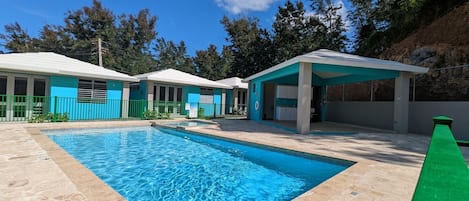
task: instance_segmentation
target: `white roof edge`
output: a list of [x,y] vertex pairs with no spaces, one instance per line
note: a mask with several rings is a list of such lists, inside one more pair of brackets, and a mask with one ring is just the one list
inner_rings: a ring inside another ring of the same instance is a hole
[[[317,63],[335,65],[348,66],[366,68],[378,69],[387,70],[396,70],[414,73],[425,73],[429,71],[429,68],[416,66],[388,60],[384,60],[376,59],[377,60],[388,62],[391,62],[397,64],[401,67],[405,67],[410,69],[388,69],[389,65],[381,64],[364,64],[360,62],[350,61],[338,61],[329,59],[319,58],[313,58],[305,56],[299,56],[299,62]],[[368,58],[370,59],[374,59],[376,58]]]
[[299,59],[300,57],[298,56],[293,58],[276,65],[272,67],[255,74],[248,77],[242,80],[242,82],[247,82],[256,78],[281,69],[287,66],[294,64],[301,61]]
[[138,82],[139,80],[129,75],[115,71],[116,70],[109,69],[63,55],[51,52],[27,52],[23,53],[9,53],[0,55],[0,69],[5,71],[18,72],[33,73],[41,75],[58,75],[82,77],[98,79],[100,78],[112,80],[134,82]]
[[237,77],[230,77],[228,78],[217,80],[215,82],[226,85],[233,87],[233,88],[248,89],[248,84],[241,81],[244,79]]
[[137,78],[141,81],[144,80],[148,80],[157,82],[161,82],[179,84],[184,84],[188,85],[205,87],[216,88],[228,89],[232,89],[233,87],[227,85],[217,84],[212,84],[196,83],[188,81],[187,82],[183,81],[176,80],[170,79],[154,79],[146,77]]
[[[157,82],[161,82],[178,84],[182,84],[194,86],[206,87],[215,88],[228,89],[232,89],[233,87],[204,78],[174,69],[168,68],[170,69],[165,69],[153,72],[136,75],[134,77],[140,80],[148,80]],[[159,73],[164,73],[165,71],[171,73],[170,70],[174,73],[180,73],[181,76],[190,76],[185,78],[188,78],[186,79],[175,79],[163,77],[154,78],[153,75],[157,75]]]
[[57,75],[74,76],[78,77],[97,78],[101,78],[105,79],[123,81],[133,82],[137,82],[140,80],[130,76],[125,76],[128,78],[121,77],[104,75],[100,75],[100,77],[97,77],[96,75],[88,73],[82,73],[63,70],[48,69],[44,68],[35,67],[31,67],[24,65],[10,64],[6,64],[0,63],[1,69],[12,70],[10,71],[17,72],[26,72],[24,73],[32,72],[40,74]]

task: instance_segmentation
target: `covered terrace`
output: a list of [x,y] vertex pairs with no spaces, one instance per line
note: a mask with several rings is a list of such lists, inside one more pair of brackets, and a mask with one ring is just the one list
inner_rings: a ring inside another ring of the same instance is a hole
[[426,73],[428,68],[403,64],[398,62],[370,58],[321,49],[291,59],[248,77],[242,81],[249,83],[249,101],[248,118],[255,121],[264,120],[296,121],[296,131],[303,134],[311,132],[310,121],[326,121],[326,94],[327,86],[385,79],[395,79],[393,125],[393,130],[398,133],[408,133],[408,127],[409,80],[413,74]]

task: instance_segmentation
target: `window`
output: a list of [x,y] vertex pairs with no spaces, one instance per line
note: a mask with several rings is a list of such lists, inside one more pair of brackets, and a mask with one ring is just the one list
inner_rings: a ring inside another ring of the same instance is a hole
[[177,100],[175,101],[179,102],[182,102],[182,88],[177,88]]
[[27,93],[27,78],[19,77],[15,77],[14,94],[15,95],[20,95],[25,96]]
[[200,103],[213,103],[213,89],[205,88],[201,88],[200,93]]
[[159,101],[165,101],[165,99],[166,87],[162,86],[160,86],[159,97]]
[[91,80],[79,79],[78,86],[78,102],[83,103],[104,103],[106,102],[107,94],[107,85],[106,81]]
[[6,94],[7,86],[7,77],[5,76],[0,76],[0,95],[4,95]]
[[256,85],[254,82],[252,85],[252,89],[253,91],[251,92],[256,93]]
[[130,83],[130,88],[129,86],[130,90],[131,91],[139,91],[139,83],[135,82],[134,83]]
[[45,96],[45,80],[43,79],[34,79],[34,89],[33,96]]
[[172,101],[170,102],[174,101],[174,87],[170,87],[168,88],[169,92],[168,101]]

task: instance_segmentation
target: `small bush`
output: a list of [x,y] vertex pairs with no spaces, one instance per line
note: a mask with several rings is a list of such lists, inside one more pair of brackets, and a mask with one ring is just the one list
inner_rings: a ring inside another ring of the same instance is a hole
[[[39,123],[50,122],[54,122],[54,114],[50,113],[46,114],[35,114],[27,120],[30,123]],[[55,115],[55,122],[68,122],[69,120],[68,114],[66,113],[58,113],[56,114]]]

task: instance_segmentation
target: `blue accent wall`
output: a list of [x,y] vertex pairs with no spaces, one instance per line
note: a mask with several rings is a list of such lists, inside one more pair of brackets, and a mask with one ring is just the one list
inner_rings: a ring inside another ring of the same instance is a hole
[[[262,120],[261,113],[262,105],[262,101],[263,91],[260,89],[264,88],[261,85],[261,81],[257,80],[251,80],[249,84],[249,100],[249,114],[248,118],[255,121]],[[259,106],[256,110],[255,106],[256,102],[258,102],[258,106]]]
[[200,102],[200,87],[194,86],[184,86],[183,90],[184,92],[184,101],[190,103],[196,103]]
[[215,111],[216,115],[220,115],[221,114],[222,102],[222,90],[220,89],[215,89],[213,90],[214,94],[214,104],[216,105],[215,107]]
[[[50,112],[54,112],[55,108],[57,113],[67,113],[70,120],[83,120],[106,119],[115,119],[121,117],[121,103],[123,82],[119,81],[107,80],[107,100],[103,103],[80,103],[77,101],[78,91],[78,78],[65,76],[50,76],[50,87],[51,103]],[[58,105],[55,105],[56,101]]]

